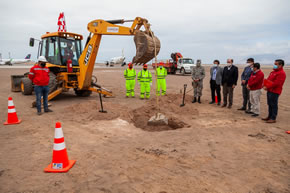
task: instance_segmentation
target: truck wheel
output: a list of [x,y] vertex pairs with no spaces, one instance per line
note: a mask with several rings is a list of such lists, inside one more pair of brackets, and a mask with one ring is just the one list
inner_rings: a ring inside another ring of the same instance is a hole
[[22,78],[21,81],[21,91],[23,95],[31,95],[33,91],[33,87],[32,82],[30,79],[25,77],[26,78]]
[[184,75],[185,75],[185,69],[183,67],[181,70],[181,74]]
[[92,93],[92,91],[88,90],[76,90],[75,88],[75,94],[80,97],[89,97]]

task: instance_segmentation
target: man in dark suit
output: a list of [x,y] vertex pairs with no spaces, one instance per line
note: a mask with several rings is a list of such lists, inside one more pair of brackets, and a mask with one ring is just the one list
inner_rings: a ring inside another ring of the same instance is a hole
[[214,65],[211,67],[210,72],[210,76],[211,76],[210,80],[210,84],[212,100],[209,104],[214,104],[215,102],[215,94],[217,94],[218,104],[219,106],[221,102],[221,95],[220,91],[221,91],[222,78],[223,72],[223,68],[219,66],[220,64],[219,60],[214,60]]
[[[248,82],[248,81],[250,78],[253,71],[252,70],[254,62],[254,60],[253,58],[249,58],[247,61],[246,68],[245,66],[243,73],[242,71],[241,80],[242,89],[243,99],[243,106],[237,110],[242,110],[244,111],[251,112],[250,94],[250,90],[247,88]],[[248,105],[248,109],[247,111],[247,107]]]
[[[223,93],[224,103],[222,107],[226,107],[227,105],[227,101],[229,101],[229,102],[228,108],[231,108],[233,103],[233,93],[235,86],[236,88],[238,77],[238,68],[234,65],[233,64],[233,59],[227,59],[227,65],[228,66],[224,67],[222,79],[223,89]],[[229,96],[229,100],[228,99],[228,94]]]

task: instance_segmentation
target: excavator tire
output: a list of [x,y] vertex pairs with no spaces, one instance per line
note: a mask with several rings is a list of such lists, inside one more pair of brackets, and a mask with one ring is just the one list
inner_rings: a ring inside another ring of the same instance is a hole
[[49,85],[49,94],[56,90],[57,88],[57,84],[56,75],[52,72],[50,72],[49,74],[49,78],[50,76],[48,87]]
[[136,56],[134,57],[132,62],[136,64],[145,64],[151,60],[155,57],[155,45],[156,43],[156,54],[157,56],[160,50],[160,40],[156,37],[155,36],[153,37],[142,31],[136,31],[135,35],[134,36],[134,40],[136,48]]
[[21,79],[21,84],[20,82],[21,86],[21,91],[23,95],[31,95],[33,91],[33,86],[32,82],[29,78],[25,77]]
[[79,90],[75,89],[75,94],[80,97],[89,97],[92,93],[92,91],[90,90]]

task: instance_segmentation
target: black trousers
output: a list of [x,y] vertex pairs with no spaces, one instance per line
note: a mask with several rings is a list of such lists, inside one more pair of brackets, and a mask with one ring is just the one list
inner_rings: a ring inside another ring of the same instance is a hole
[[215,102],[215,96],[217,95],[218,102],[221,102],[221,86],[216,84],[216,81],[215,80],[211,80],[210,82],[211,94],[212,98],[212,102]]
[[248,105],[248,110],[252,109],[251,108],[250,97],[250,91],[251,90],[247,89],[247,85],[242,85],[243,100],[243,108],[247,108]]
[[267,92],[267,96],[268,112],[268,118],[272,120],[276,120],[276,119],[278,112],[278,102],[279,94],[274,93],[270,92]]

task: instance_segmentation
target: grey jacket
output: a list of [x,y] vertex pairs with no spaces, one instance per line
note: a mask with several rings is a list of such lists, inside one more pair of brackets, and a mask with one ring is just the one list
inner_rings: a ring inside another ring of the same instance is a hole
[[215,67],[214,66],[210,68],[210,78],[211,76],[210,81],[212,79],[213,73],[213,69],[216,68],[217,68],[216,77],[216,83],[217,85],[221,85],[222,83],[223,69],[223,68],[219,66]]

